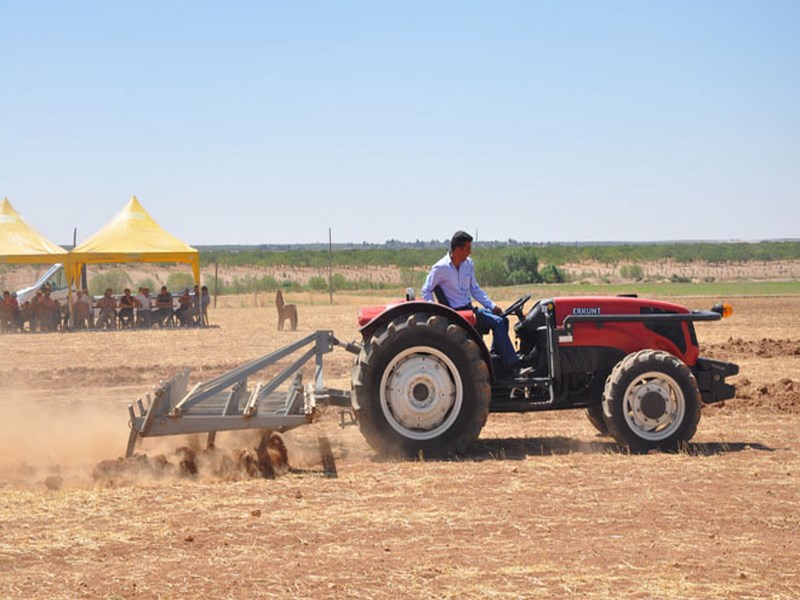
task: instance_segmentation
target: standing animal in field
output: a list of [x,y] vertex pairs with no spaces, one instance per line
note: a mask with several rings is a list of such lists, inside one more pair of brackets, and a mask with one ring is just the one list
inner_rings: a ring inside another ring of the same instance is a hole
[[275,302],[278,314],[277,328],[279,331],[283,330],[284,322],[288,319],[290,323],[290,327],[293,332],[297,329],[298,318],[296,305],[292,304],[285,304],[282,291],[277,289]]

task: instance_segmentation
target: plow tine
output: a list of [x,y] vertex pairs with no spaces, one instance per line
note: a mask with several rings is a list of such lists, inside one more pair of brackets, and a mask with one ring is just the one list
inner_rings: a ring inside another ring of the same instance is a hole
[[[155,393],[152,402],[150,403],[139,433],[143,436],[147,434],[152,424],[157,412],[161,406],[165,397],[163,388],[159,388]],[[148,392],[148,399],[150,398],[150,394]]]
[[126,450],[126,458],[132,457],[135,451],[136,445],[139,439],[139,435],[135,428],[132,427],[130,431],[129,436],[128,442]]
[[[135,422],[136,416],[133,404],[129,404],[128,407],[130,419],[129,423],[130,427],[129,437],[126,449],[126,458],[129,458],[133,456],[137,442],[139,438],[139,433],[135,426]],[[141,399],[138,400],[139,405],[141,408]],[[144,415],[143,411],[139,414]]]

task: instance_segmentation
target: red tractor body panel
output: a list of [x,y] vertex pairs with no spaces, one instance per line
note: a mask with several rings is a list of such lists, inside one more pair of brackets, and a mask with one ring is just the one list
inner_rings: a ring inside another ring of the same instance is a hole
[[[572,326],[573,330],[572,341],[562,341],[559,345],[567,347],[581,347],[586,346],[615,348],[627,354],[644,349],[664,350],[674,355],[690,366],[694,366],[699,356],[699,351],[690,321],[676,322],[671,325],[677,335],[667,336],[664,329],[646,322],[585,322],[577,321]],[[552,300],[555,306],[555,327],[563,327],[565,318],[572,316],[598,316],[653,314],[688,314],[690,310],[680,305],[661,301],[631,297],[601,296],[587,296],[583,297],[560,297]]]
[[[360,328],[367,325],[380,315],[394,308],[407,302],[405,299],[382,305],[363,307],[358,311],[358,324]],[[474,328],[476,321],[475,314],[470,310],[456,312]]]
[[[697,363],[700,353],[691,319],[672,321],[668,323],[648,320],[649,315],[689,315],[692,311],[678,304],[656,300],[625,296],[565,296],[543,301],[542,304],[552,305],[551,313],[554,317],[553,327],[563,329],[569,320],[569,334],[559,337],[559,345],[563,347],[610,348],[625,355],[645,349],[663,350],[681,359],[686,365],[693,367]],[[395,318],[402,313],[423,309],[442,311],[452,314],[450,309],[436,303],[399,299],[388,304],[363,307],[358,311],[358,323],[363,336],[369,337],[376,328],[386,321]],[[459,316],[474,329],[476,324],[475,314],[470,310],[456,312]],[[625,321],[614,321],[613,316],[628,316],[634,319]],[[477,340],[481,341],[480,335],[473,331]],[[643,320],[636,320],[640,315]]]

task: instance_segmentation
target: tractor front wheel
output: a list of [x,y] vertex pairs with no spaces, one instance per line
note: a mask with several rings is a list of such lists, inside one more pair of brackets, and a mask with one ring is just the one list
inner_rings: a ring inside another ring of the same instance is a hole
[[701,409],[701,397],[695,377],[684,363],[670,353],[653,350],[643,350],[629,355],[616,365],[606,382],[603,398],[603,417],[610,433],[617,442],[636,453],[642,453],[652,450],[674,451],[693,437],[699,424]]
[[362,433],[370,445],[381,454],[412,456],[444,456],[464,452],[477,438],[487,418],[491,394],[488,368],[483,360],[477,343],[468,336],[463,326],[452,322],[444,317],[421,312],[398,318],[380,329],[365,344],[354,366],[353,381],[355,414]]

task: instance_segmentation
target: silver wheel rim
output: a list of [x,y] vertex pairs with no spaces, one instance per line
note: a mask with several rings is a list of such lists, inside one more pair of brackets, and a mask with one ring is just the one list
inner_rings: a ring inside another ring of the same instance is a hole
[[628,427],[639,437],[648,441],[661,441],[673,435],[680,427],[683,422],[686,410],[686,404],[683,392],[675,380],[670,376],[661,372],[648,372],[637,377],[628,385],[623,398],[623,414]]
[[380,384],[380,402],[383,415],[394,430],[405,438],[419,441],[434,439],[449,429],[458,417],[463,401],[463,385],[455,363],[441,351],[427,346],[417,346],[405,350],[394,357],[384,371]]

